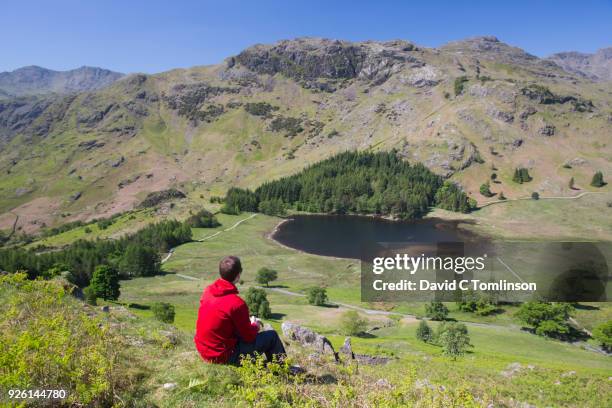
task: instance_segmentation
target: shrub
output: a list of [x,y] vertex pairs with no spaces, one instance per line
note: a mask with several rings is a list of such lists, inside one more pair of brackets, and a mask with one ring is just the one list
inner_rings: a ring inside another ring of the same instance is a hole
[[269,286],[269,282],[273,281],[277,279],[277,271],[270,269],[266,267],[263,267],[259,269],[257,273],[256,278],[257,283],[262,284],[266,284],[264,285]]
[[88,226],[84,228],[84,232],[87,234],[90,234],[92,231],[90,227]]
[[462,323],[450,322],[444,322],[439,327],[437,337],[438,342],[443,348],[443,353],[455,359],[459,356],[465,354],[469,347],[473,347],[470,343],[468,332],[466,325]]
[[466,76],[462,76],[457,78],[456,78],[454,82],[454,90],[455,96],[458,96],[463,93],[464,87],[464,85],[468,80]]
[[221,225],[213,214],[205,209],[202,209],[195,214],[190,217],[184,222],[192,228],[213,228],[217,227]]
[[591,186],[597,187],[601,187],[605,185],[606,184],[603,179],[603,174],[600,170],[593,175],[591,183]]
[[271,311],[270,307],[265,290],[251,287],[248,290],[245,296],[245,301],[251,314],[264,319],[271,317]]
[[327,293],[325,288],[319,287],[313,287],[308,290],[307,296],[309,304],[315,305],[317,306],[321,306],[325,305],[328,301]]
[[449,312],[447,307],[441,302],[437,301],[433,301],[430,303],[425,305],[426,316],[433,320],[445,320]]
[[493,195],[493,194],[490,190],[490,186],[489,182],[485,182],[487,183],[483,183],[480,187],[480,194],[486,197],[492,197]]
[[340,323],[341,330],[343,334],[351,336],[359,336],[366,330],[368,322],[366,319],[360,317],[357,311],[351,310],[347,311],[341,316]]
[[256,102],[252,103],[246,103],[244,107],[245,110],[252,115],[256,116],[260,116],[265,118],[269,118],[272,112],[279,110],[279,107],[270,104],[265,102]]
[[119,277],[116,270],[107,265],[98,265],[95,269],[88,288],[92,296],[106,300],[117,300],[120,295],[120,290]]
[[536,302],[526,302],[521,305],[515,316],[522,322],[533,328],[536,334],[552,337],[559,337],[569,333],[569,327],[567,320],[571,315],[573,308],[570,304],[564,303]]
[[506,200],[506,198],[503,192],[500,192],[498,196],[498,199],[501,200]]
[[100,230],[104,230],[106,229],[113,224],[113,220],[111,219],[102,219],[97,222],[97,225]]
[[433,340],[433,334],[432,330],[429,326],[425,320],[421,320],[417,329],[416,334],[416,338],[424,342],[429,342]]
[[607,321],[607,322],[600,324],[594,328],[592,333],[593,337],[604,349],[608,351],[612,350],[612,320]]
[[457,306],[460,311],[473,313],[484,316],[489,315],[497,311],[498,309],[493,300],[490,296],[470,290],[461,293],[461,300],[457,302]]
[[152,308],[151,308],[156,319],[162,322],[167,323],[173,323],[175,316],[175,308],[172,304],[164,302],[157,302],[152,305]]
[[84,287],[83,291],[85,302],[90,305],[95,306],[97,305],[97,299],[98,297],[95,290],[92,289],[91,286],[89,286],[85,288]]
[[540,197],[538,192],[532,192],[531,197],[534,200],[539,200]]

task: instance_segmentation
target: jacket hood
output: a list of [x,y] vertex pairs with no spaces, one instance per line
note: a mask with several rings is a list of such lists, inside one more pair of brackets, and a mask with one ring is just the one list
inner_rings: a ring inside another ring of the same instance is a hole
[[220,278],[218,279],[209,286],[208,286],[207,290],[211,295],[215,297],[219,297],[231,294],[237,294],[238,290],[234,284],[230,282]]

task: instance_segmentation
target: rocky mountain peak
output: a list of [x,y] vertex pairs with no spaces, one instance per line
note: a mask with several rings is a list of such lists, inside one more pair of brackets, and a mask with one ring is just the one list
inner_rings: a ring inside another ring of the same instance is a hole
[[260,74],[266,74],[273,75],[278,73],[310,85],[321,79],[328,80],[340,80],[358,78],[375,81],[379,83],[384,82],[392,72],[396,72],[402,64],[409,61],[416,62],[416,58],[409,53],[417,48],[407,41],[397,40],[382,42],[369,41],[365,42],[352,42],[339,40],[319,38],[299,38],[292,40],[283,40],[271,45],[256,45],[246,49],[236,56],[229,59],[227,64],[230,68],[238,64]]

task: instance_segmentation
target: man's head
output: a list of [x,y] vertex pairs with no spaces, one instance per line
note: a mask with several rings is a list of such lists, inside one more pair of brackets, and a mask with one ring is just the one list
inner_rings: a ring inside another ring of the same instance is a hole
[[219,264],[219,273],[221,277],[225,280],[230,282],[235,283],[239,280],[240,275],[242,271],[241,263],[239,258],[235,256],[227,256],[222,259]]

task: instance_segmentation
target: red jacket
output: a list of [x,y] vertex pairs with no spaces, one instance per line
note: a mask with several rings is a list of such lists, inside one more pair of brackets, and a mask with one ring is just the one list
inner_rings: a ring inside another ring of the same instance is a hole
[[239,338],[246,342],[254,342],[258,331],[258,325],[250,322],[248,306],[238,295],[238,291],[234,284],[223,279],[218,279],[205,289],[201,298],[194,340],[196,347],[203,359],[215,363],[226,363],[234,350]]

